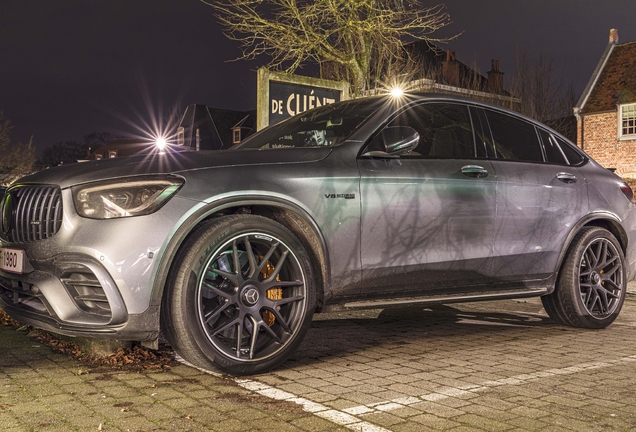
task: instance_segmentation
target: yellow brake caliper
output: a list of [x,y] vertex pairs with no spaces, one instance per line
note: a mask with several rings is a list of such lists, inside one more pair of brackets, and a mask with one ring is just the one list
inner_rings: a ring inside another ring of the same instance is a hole
[[[266,291],[267,298],[271,300],[282,300],[283,291],[281,287],[274,287]],[[268,261],[261,271],[262,279],[267,279],[272,273],[276,268]],[[264,311],[262,315],[263,320],[267,325],[271,327],[275,322],[275,318],[274,314],[269,311]],[[280,281],[280,276],[276,276],[276,281]],[[263,260],[264,256],[259,256],[259,259]]]

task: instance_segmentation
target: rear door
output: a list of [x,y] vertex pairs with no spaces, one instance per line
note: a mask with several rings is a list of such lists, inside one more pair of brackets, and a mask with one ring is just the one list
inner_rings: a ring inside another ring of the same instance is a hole
[[411,126],[420,134],[420,143],[414,151],[397,159],[377,159],[361,157],[358,161],[361,177],[361,262],[364,294],[379,295],[401,293],[440,294],[459,291],[463,287],[487,284],[493,249],[492,243],[495,219],[496,181],[490,161],[486,159],[484,148],[476,148],[470,113],[466,105],[454,103],[427,103],[411,108],[398,116],[386,126]]
[[546,130],[523,119],[493,110],[483,110],[492,133],[488,149],[497,178],[497,215],[494,233],[494,256],[492,272],[494,278],[502,283],[545,279],[555,272],[558,258],[566,238],[574,224],[587,212],[588,201],[585,180],[575,167],[569,165],[554,137]]

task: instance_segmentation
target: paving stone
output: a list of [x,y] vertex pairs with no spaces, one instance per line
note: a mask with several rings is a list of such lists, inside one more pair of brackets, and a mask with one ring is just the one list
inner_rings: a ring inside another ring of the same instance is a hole
[[145,417],[141,415],[138,416],[125,418],[117,420],[111,422],[114,426],[124,431],[145,431],[143,432],[156,431],[161,430],[161,426],[154,422],[150,421]]
[[437,430],[444,430],[452,428],[461,425],[457,421],[451,420],[447,418],[441,417],[431,414],[422,414],[417,416],[412,417],[409,419],[411,422],[415,422],[431,428]]
[[510,413],[521,416],[537,419],[544,417],[549,415],[549,413],[541,410],[530,407],[524,406],[517,406],[509,411]]
[[491,431],[503,431],[507,430],[512,429],[512,426],[505,423],[494,420],[484,417],[473,414],[467,414],[455,418],[455,420],[466,425],[467,426],[481,429]]
[[[410,311],[340,313],[335,319],[326,314],[314,322],[296,355],[279,370],[250,379],[294,395],[309,410],[334,410],[334,417],[399,432],[437,430],[548,430],[636,430],[636,376],[634,372],[636,351],[636,296],[630,294],[616,323],[604,332],[558,327],[548,320],[538,300],[473,303]],[[103,430],[231,430],[314,431],[346,430],[345,426],[302,410],[302,404],[273,400],[237,386],[232,380],[183,366],[160,372],[77,374],[90,369],[45,347],[32,348],[34,341],[11,329],[0,327],[0,430],[96,430],[101,423]],[[357,408],[366,413],[352,416],[342,410]]]
[[201,402],[191,398],[187,397],[183,397],[179,398],[170,399],[163,401],[163,405],[164,404],[173,408],[174,409],[182,412],[191,408],[199,406]]
[[290,424],[302,430],[311,432],[334,431],[344,431],[349,429],[337,426],[333,423],[318,417],[312,416],[306,416],[301,418],[293,420]]
[[106,419],[98,415],[79,416],[74,413],[65,415],[65,421],[72,426],[80,429],[81,430],[97,430],[100,424],[106,423]]
[[423,425],[424,424],[413,422],[409,422],[405,423],[402,423],[392,426],[392,431],[397,432],[430,432],[438,430],[438,429],[431,428]]

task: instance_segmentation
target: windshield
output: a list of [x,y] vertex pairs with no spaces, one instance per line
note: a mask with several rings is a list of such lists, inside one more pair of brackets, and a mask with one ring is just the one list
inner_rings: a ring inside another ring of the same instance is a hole
[[366,119],[382,104],[382,98],[359,99],[328,105],[300,114],[266,129],[250,137],[243,142],[233,147],[232,150],[239,149],[265,149],[309,147],[334,146],[342,142]]

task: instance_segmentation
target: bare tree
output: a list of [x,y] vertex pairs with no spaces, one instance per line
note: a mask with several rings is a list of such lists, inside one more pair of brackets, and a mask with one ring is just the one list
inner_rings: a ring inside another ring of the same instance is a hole
[[11,141],[10,134],[12,127],[10,120],[4,118],[2,111],[0,111],[0,153],[3,157],[0,157],[0,185],[7,185],[21,177],[32,172],[36,161],[36,154],[32,139],[26,144]]
[[244,54],[239,59],[251,59],[264,54],[272,58],[268,66],[292,72],[307,62],[314,62],[321,65],[328,61],[351,82],[354,95],[362,95],[369,82],[371,72],[384,69],[383,65],[389,64],[401,54],[403,40],[422,40],[436,42],[448,40],[430,37],[432,33],[450,23],[450,18],[443,5],[425,7],[420,0],[208,0],[202,0],[217,11],[217,15],[229,38],[241,42]]
[[535,56],[531,56],[526,49],[518,48],[515,60],[515,70],[510,83],[510,93],[521,99],[519,111],[523,114],[543,122],[564,117],[571,115],[574,101],[574,95],[572,87],[567,85],[563,80],[556,77],[557,69],[553,58],[545,52],[541,52]]
[[64,164],[76,163],[78,160],[86,158],[88,147],[78,141],[72,140],[62,142],[62,141],[53,144],[43,149],[41,155],[40,164],[45,167],[52,167]]
[[89,153],[102,146],[112,139],[110,133],[100,132],[94,132],[83,137],[82,142],[74,140],[61,141],[47,147],[42,150],[39,164],[44,167],[51,167],[64,164],[77,163],[79,160],[86,159]]

